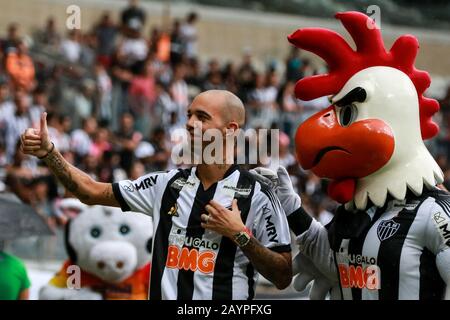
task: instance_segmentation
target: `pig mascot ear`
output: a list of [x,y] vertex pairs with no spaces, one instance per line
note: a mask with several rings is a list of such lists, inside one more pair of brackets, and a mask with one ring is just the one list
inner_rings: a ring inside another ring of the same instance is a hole
[[72,221],[71,219],[70,219],[65,226],[65,235],[64,239],[65,241],[65,245],[66,251],[71,261],[71,262],[76,264],[77,260],[77,255],[75,250],[71,244],[70,241],[70,228]]

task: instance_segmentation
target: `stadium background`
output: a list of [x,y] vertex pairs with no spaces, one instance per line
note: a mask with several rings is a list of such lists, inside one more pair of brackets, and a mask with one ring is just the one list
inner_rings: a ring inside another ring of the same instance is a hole
[[[121,21],[121,15],[129,4],[124,0],[0,0],[0,36],[1,40],[0,71],[0,189],[12,191],[42,214],[55,233],[55,237],[36,237],[6,242],[6,250],[25,260],[32,283],[32,298],[36,298],[39,286],[46,283],[65,257],[62,232],[68,217],[54,209],[59,199],[69,196],[36,160],[23,157],[16,147],[21,128],[37,124],[40,112],[48,111],[53,138],[68,159],[97,179],[105,182],[140,176],[144,172],[173,168],[170,159],[170,132],[182,126],[186,107],[194,95],[202,90],[222,88],[235,92],[244,100],[247,110],[247,128],[279,128],[285,133],[280,136],[281,160],[288,167],[306,208],[325,224],[331,217],[334,206],[325,195],[326,185],[313,175],[303,171],[295,164],[292,135],[300,122],[328,104],[326,98],[308,102],[295,100],[292,95],[294,82],[304,76],[326,71],[326,66],[316,57],[292,48],[285,37],[299,27],[322,26],[344,33],[343,28],[331,17],[335,11],[355,9],[364,12],[369,5],[380,5],[382,33],[388,48],[400,34],[411,33],[418,37],[422,47],[415,66],[431,73],[433,83],[427,93],[441,102],[441,112],[435,119],[441,127],[440,136],[427,143],[445,174],[447,189],[450,184],[449,150],[450,66],[449,5],[444,1],[310,1],[306,0],[276,1],[213,0],[185,1],[140,1],[138,6],[145,14],[145,22]],[[258,298],[305,298],[305,293],[295,293],[291,288],[280,293],[263,280],[258,288]],[[81,29],[73,31],[66,29],[67,7],[74,4],[81,9]],[[7,59],[24,59],[24,70],[13,70]],[[198,18],[190,25],[185,21],[192,12]],[[19,49],[25,52],[18,58],[15,54]],[[102,21],[107,11],[109,16],[108,22]],[[167,51],[169,38],[171,51]]]

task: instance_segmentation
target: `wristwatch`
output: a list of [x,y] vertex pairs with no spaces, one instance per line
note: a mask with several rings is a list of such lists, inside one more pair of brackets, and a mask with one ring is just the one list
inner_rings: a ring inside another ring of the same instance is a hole
[[246,227],[244,230],[234,235],[233,238],[234,242],[241,248],[244,247],[250,242],[252,235],[251,231]]

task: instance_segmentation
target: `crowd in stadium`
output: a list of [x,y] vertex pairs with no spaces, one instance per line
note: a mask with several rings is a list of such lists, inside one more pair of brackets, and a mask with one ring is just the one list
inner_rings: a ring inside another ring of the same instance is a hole
[[[54,228],[65,224],[68,218],[64,213],[56,209],[59,199],[71,196],[55,179],[38,159],[26,156],[20,150],[19,135],[30,126],[39,127],[40,113],[47,111],[51,138],[66,159],[99,181],[110,182],[140,177],[146,172],[170,169],[174,167],[171,157],[171,134],[175,129],[184,127],[187,107],[193,96],[206,89],[227,89],[237,94],[245,104],[247,115],[246,128],[280,128],[280,162],[287,167],[307,209],[323,223],[330,221],[333,203],[326,198],[326,185],[311,173],[300,170],[293,152],[293,136],[299,123],[329,103],[326,98],[306,102],[295,99],[293,92],[296,80],[319,71],[293,47],[283,63],[268,63],[264,71],[255,68],[251,50],[245,50],[241,61],[219,61],[213,58],[205,63],[198,49],[196,23],[201,17],[192,12],[183,19],[172,21],[170,30],[144,29],[147,18],[144,10],[137,5],[124,8],[119,18],[105,12],[90,31],[71,30],[64,34],[57,30],[54,18],[48,18],[46,25],[32,35],[25,35],[19,23],[10,24],[0,47],[0,189],[9,189],[38,210]],[[450,117],[450,89],[446,98],[441,101],[440,134],[431,148],[445,174],[447,189],[450,183],[450,167],[448,161],[450,137],[447,130]]]

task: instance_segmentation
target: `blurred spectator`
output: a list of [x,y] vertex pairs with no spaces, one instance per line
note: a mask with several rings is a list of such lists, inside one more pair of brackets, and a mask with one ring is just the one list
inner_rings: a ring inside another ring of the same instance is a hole
[[72,98],[72,113],[74,126],[78,127],[81,119],[83,119],[95,114],[96,109],[95,106],[95,102],[96,84],[94,80],[86,78],[82,82],[80,86],[80,90],[75,92],[74,96]]
[[185,64],[181,63],[174,67],[174,71],[172,83],[170,87],[170,93],[174,101],[177,105],[179,109],[180,115],[184,117],[189,103],[188,87],[185,80],[187,69]]
[[45,45],[56,49],[57,48],[59,47],[61,40],[61,36],[56,29],[56,25],[55,20],[53,17],[49,17],[46,22],[46,24],[43,30],[38,31],[35,36],[37,41]]
[[78,158],[81,158],[89,154],[92,146],[92,139],[94,136],[97,129],[97,121],[94,117],[90,117],[83,120],[82,124],[82,128],[74,130],[71,135],[71,150],[75,153]]
[[97,46],[96,39],[97,41],[95,32],[89,32],[91,33],[82,34],[81,41],[81,49],[80,62],[82,66],[90,69],[93,68],[96,62],[96,55],[97,57],[96,48]]
[[129,98],[129,103],[131,111],[136,119],[135,128],[143,134],[145,134],[152,125],[151,120],[153,117],[152,107],[156,98],[155,81],[153,68],[151,59],[143,63],[139,74],[133,77],[131,81],[128,94]]
[[141,33],[138,28],[130,28],[129,32],[125,35],[119,43],[117,50],[117,58],[123,65],[126,68],[134,73],[139,69],[140,63],[146,59],[149,51],[147,41],[142,37]]
[[100,119],[110,122],[113,116],[112,107],[112,91],[113,87],[112,85],[112,81],[103,63],[98,62],[95,66],[94,73],[95,71],[95,79],[97,87],[98,99],[98,109],[96,113]]
[[178,64],[183,61],[184,52],[183,41],[181,33],[181,24],[179,20],[175,19],[173,23],[172,29],[170,37],[171,38],[170,51],[170,61],[172,65],[174,65]]
[[104,68],[108,68],[111,64],[112,57],[115,49],[117,32],[118,31],[116,26],[112,20],[110,12],[105,12],[102,16],[100,21],[98,25],[96,26],[94,31],[96,36],[97,46],[97,60]]
[[255,83],[257,74],[252,61],[252,56],[249,48],[245,48],[242,62],[238,69],[237,74],[237,80],[239,88],[238,95],[244,103],[244,104],[248,101],[248,97],[251,90],[255,87]]
[[12,23],[8,25],[7,36],[4,40],[1,41],[1,46],[2,50],[5,55],[8,55],[10,52],[15,51],[17,45],[20,41],[19,30],[19,25],[16,23]]
[[71,142],[69,133],[71,125],[70,117],[66,116],[60,116],[55,113],[48,113],[47,118],[48,128],[51,139],[54,143],[56,148],[61,152],[65,152],[69,151]]
[[48,178],[44,176],[40,176],[32,180],[31,185],[30,183],[29,187],[32,191],[32,195],[30,204],[35,208],[37,212],[45,218],[50,227],[55,228],[57,224],[57,220],[54,211],[53,204],[49,196],[49,189]]
[[289,54],[286,60],[286,70],[285,77],[287,82],[292,81],[296,82],[297,81],[302,78],[302,72],[303,62],[299,55],[300,51],[299,49],[293,46],[292,46],[289,52]]
[[296,83],[289,81],[280,89],[278,101],[281,111],[281,119],[282,125],[281,129],[290,136],[294,136],[294,130],[297,128],[301,121],[302,108],[298,100],[296,99],[294,91]]
[[254,90],[250,92],[248,104],[249,108],[248,126],[253,128],[256,127],[262,127],[267,128],[271,127],[272,123],[275,119],[278,106],[276,101],[278,93],[277,84],[277,79],[275,73],[268,73],[267,75],[257,74]]
[[29,110],[30,104],[30,98],[27,94],[23,89],[18,88],[15,92],[14,97],[14,113],[11,117],[6,123],[5,128],[5,137],[7,158],[12,159],[15,152],[16,146],[20,136],[26,129],[32,127],[32,118]]
[[109,132],[107,128],[100,128],[96,131],[94,140],[91,147],[90,154],[100,160],[102,159],[105,152],[111,151],[112,147],[110,142],[109,141]]
[[81,35],[79,29],[73,29],[68,32],[68,37],[64,39],[61,43],[61,52],[64,58],[71,63],[76,63],[80,61],[82,51],[81,40]]
[[6,57],[6,70],[15,86],[22,88],[28,91],[32,90],[35,85],[34,79],[35,77],[35,70],[33,62],[31,58],[28,54],[28,50],[27,46],[23,40],[19,40],[16,44],[16,50],[8,53]]
[[121,22],[123,27],[126,28],[139,29],[145,24],[146,20],[146,16],[145,11],[141,8],[139,6],[139,1],[137,0],[129,0],[129,4],[127,8],[124,9],[121,13]]
[[120,157],[120,164],[123,169],[127,172],[129,171],[133,162],[134,158],[134,152],[142,138],[142,134],[134,130],[134,119],[132,115],[128,113],[126,113],[121,116],[120,122],[120,126],[119,130],[115,133],[112,140],[115,146],[115,150],[119,153]]
[[141,141],[135,153],[136,157],[145,165],[147,171],[159,171],[166,170],[171,154],[170,149],[167,143],[167,136],[165,131],[162,127],[158,127],[153,130],[150,137],[149,141]]
[[196,12],[192,12],[188,14],[185,22],[181,25],[180,30],[180,34],[184,47],[184,51],[186,55],[189,59],[196,57],[198,53],[197,49],[197,45],[198,39],[196,26],[195,25],[198,20],[198,16]]
[[40,86],[39,86],[33,91],[32,104],[30,108],[30,113],[32,125],[34,127],[39,127],[40,117],[43,112],[48,110],[48,98],[44,87]]
[[9,84],[7,78],[4,76],[0,76],[0,144],[5,144],[5,138],[6,122],[13,117],[15,111],[15,107],[12,99],[11,101]]

